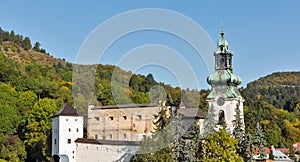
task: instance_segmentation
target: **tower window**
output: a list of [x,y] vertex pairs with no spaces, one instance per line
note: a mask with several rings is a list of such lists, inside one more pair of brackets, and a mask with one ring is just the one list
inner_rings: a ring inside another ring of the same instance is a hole
[[224,124],[225,120],[225,114],[223,110],[220,110],[218,115],[219,119],[219,124]]
[[54,139],[54,145],[56,145],[56,139]]
[[67,139],[67,143],[70,144],[71,144],[71,139]]
[[71,132],[71,128],[67,129],[70,131],[68,132]]
[[78,129],[77,127],[76,132],[79,132],[79,128]]

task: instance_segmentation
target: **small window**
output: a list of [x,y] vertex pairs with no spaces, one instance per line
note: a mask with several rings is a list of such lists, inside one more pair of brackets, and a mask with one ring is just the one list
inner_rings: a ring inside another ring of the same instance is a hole
[[71,132],[71,128],[67,129],[70,131],[68,132]]
[[126,133],[123,134],[124,139],[128,138],[127,137]]
[[111,116],[110,115],[109,120],[113,120],[113,116]]
[[78,129],[77,127],[76,132],[79,132],[79,128]]
[[127,116],[123,116],[123,119],[126,120],[127,120]]
[[72,151],[73,155],[75,152],[76,151]]
[[159,115],[153,114],[153,118],[156,119],[158,116]]
[[68,121],[68,119],[65,120]]
[[95,134],[95,139],[98,139],[98,134]]
[[95,117],[96,120],[99,121],[99,117]]
[[71,139],[69,139],[67,140],[68,144],[71,144]]
[[55,138],[54,143],[56,146],[56,140]]
[[137,115],[137,117],[140,121],[142,118],[142,116],[141,115]]
[[111,140],[113,137],[113,135],[111,134],[109,136]]
[[77,122],[77,119],[75,119],[75,122]]

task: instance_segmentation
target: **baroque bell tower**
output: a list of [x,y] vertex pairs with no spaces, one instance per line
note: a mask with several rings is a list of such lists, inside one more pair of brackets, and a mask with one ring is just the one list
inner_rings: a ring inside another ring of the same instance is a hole
[[207,81],[212,87],[210,94],[206,97],[210,107],[213,106],[215,113],[215,119],[219,128],[226,121],[227,127],[232,133],[234,127],[232,121],[235,120],[235,116],[236,114],[235,109],[238,107],[241,113],[242,122],[244,123],[243,110],[243,104],[244,100],[238,91],[237,86],[241,84],[241,80],[239,76],[235,75],[233,72],[232,59],[233,53],[230,51],[228,42],[224,37],[224,33],[225,32],[221,31],[221,37],[217,44],[217,49],[214,53],[215,59],[215,72],[207,78]]

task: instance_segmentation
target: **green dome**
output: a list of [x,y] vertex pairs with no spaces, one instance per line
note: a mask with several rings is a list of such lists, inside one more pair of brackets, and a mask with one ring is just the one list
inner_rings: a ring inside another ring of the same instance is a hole
[[208,84],[213,85],[217,84],[224,85],[232,85],[236,86],[241,84],[242,81],[241,81],[240,77],[234,74],[229,70],[219,70],[214,73],[215,74],[210,75],[207,79]]

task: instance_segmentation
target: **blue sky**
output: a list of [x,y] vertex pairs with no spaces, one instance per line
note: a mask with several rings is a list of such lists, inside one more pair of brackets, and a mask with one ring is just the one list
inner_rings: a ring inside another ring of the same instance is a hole
[[[106,20],[118,14],[132,10],[144,8],[160,8],[175,11],[190,18],[202,26],[209,35],[215,44],[218,40],[222,21],[224,26],[225,36],[229,42],[230,47],[234,54],[233,62],[234,68],[234,72],[242,78],[244,87],[249,82],[271,73],[279,71],[299,71],[300,49],[300,1],[294,0],[286,1],[280,0],[276,1],[272,0],[234,1],[176,1],[166,0],[162,2],[154,0],[148,1],[133,0],[129,1],[62,1],[5,1],[1,3],[0,18],[0,27],[5,30],[14,30],[15,32],[31,38],[32,42],[39,41],[46,50],[52,55],[59,58],[64,58],[68,61],[75,62],[78,51],[86,38],[95,28]],[[205,82],[208,72],[200,58],[195,59],[195,51],[185,42],[170,34],[157,31],[143,31],[129,34],[115,42],[107,51],[104,57],[100,62],[106,64],[115,64],[121,55],[141,45],[152,44],[161,44],[169,47],[181,53],[192,65],[195,70],[199,64],[199,69],[205,69],[195,72],[201,83],[199,88],[210,88]],[[172,84],[176,86],[178,82],[173,74],[166,69],[150,66],[146,66],[135,72],[147,74],[145,73],[151,72],[157,80]],[[213,59],[213,53],[211,53],[211,59]]]

